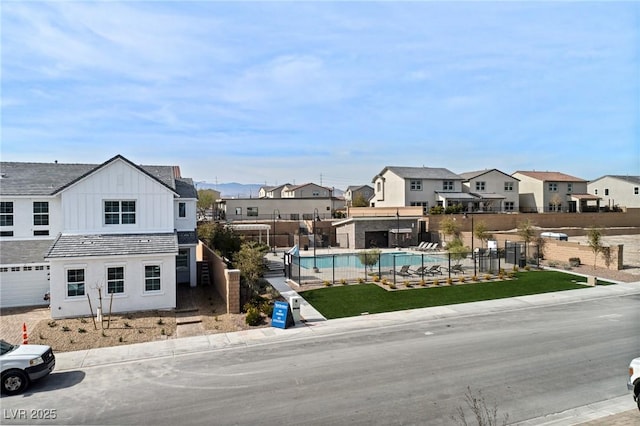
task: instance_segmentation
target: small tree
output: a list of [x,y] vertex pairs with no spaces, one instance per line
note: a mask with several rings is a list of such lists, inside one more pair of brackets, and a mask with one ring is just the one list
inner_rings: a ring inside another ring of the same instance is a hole
[[362,251],[358,253],[358,257],[360,261],[365,267],[369,269],[369,272],[372,272],[374,266],[379,262],[381,251],[378,249],[372,249],[370,250]]
[[450,254],[451,258],[455,260],[457,264],[463,259],[467,257],[470,251],[470,248],[464,245],[463,241],[461,240],[459,236],[456,236],[451,242],[447,244],[447,250]]
[[240,250],[234,255],[234,266],[240,270],[240,276],[243,283],[251,290],[253,294],[257,294],[259,287],[259,282],[264,273],[265,269],[263,259],[264,255],[270,250],[268,246],[259,244],[255,242],[242,243]]
[[474,228],[473,233],[475,237],[476,238],[482,241],[483,245],[483,247],[487,245],[488,240],[492,239],[493,235],[489,232],[486,225],[484,221],[480,221],[480,222],[474,225]]
[[362,193],[356,193],[353,198],[352,201],[352,207],[367,207],[370,205],[369,204],[367,200]]
[[602,235],[601,230],[593,226],[588,229],[587,236],[588,243],[590,247],[594,254],[594,263],[593,268],[596,268],[597,257],[599,253],[603,252]]
[[525,244],[525,259],[527,254],[527,248],[530,243],[535,237],[535,232],[534,224],[528,219],[523,221],[518,224],[517,234],[521,237]]
[[455,238],[459,238],[460,231],[459,230],[459,226],[453,217],[444,217],[440,223],[439,227],[440,231],[445,237],[445,242],[447,236],[452,236]]
[[208,222],[199,225],[197,231],[198,238],[204,242],[209,247],[215,251],[220,255],[229,259],[233,258],[235,253],[240,250],[242,241],[232,228],[223,224],[216,222],[212,223]]
[[212,208],[216,200],[216,192],[212,190],[204,189],[200,189],[202,190],[198,190],[198,198],[197,205],[198,215],[202,217],[206,217],[206,209]]
[[457,412],[457,417],[453,417],[457,424],[464,426],[475,424],[479,426],[490,426],[507,425],[509,417],[508,414],[504,414],[501,421],[499,417],[497,403],[490,405],[488,403],[480,390],[476,393],[468,386],[465,395],[465,401],[467,408],[471,412],[475,422],[470,422],[466,417],[465,412],[466,410],[462,407],[458,407]]

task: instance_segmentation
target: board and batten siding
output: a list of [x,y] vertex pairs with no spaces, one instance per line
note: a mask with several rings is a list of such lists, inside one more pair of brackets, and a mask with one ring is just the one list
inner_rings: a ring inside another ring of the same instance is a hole
[[[62,215],[64,219],[63,232],[70,233],[130,233],[153,232],[171,232],[174,228],[174,194],[170,189],[123,161],[116,161],[90,175],[62,192]],[[103,205],[105,200],[136,200],[136,223],[125,225],[104,225]]]

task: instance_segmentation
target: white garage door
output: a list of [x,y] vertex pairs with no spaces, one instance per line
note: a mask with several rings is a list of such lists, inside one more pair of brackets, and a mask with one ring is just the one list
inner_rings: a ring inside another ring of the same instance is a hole
[[35,270],[35,266],[31,267],[4,267],[0,273],[0,307],[38,306],[48,305],[47,301],[43,300],[44,295],[49,291],[49,287],[48,272],[44,266],[42,270]]

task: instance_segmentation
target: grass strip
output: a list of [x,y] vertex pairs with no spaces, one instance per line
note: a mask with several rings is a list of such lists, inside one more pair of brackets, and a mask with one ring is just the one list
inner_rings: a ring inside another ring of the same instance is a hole
[[333,286],[300,292],[301,296],[328,319],[356,316],[366,312],[371,314],[479,301],[505,298],[575,289],[591,288],[579,283],[587,280],[583,277],[556,271],[528,271],[517,273],[513,280],[483,282],[467,284],[427,288],[415,288],[404,290],[388,291],[375,284],[362,284],[342,286]]

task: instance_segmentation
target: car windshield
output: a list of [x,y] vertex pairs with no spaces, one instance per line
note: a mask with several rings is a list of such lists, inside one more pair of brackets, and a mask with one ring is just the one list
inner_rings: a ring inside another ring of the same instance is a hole
[[11,344],[3,340],[0,340],[0,355],[3,355],[15,349],[17,346]]

